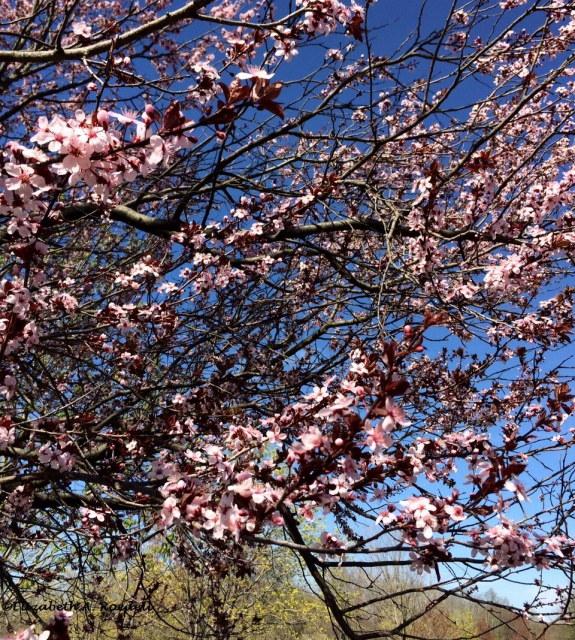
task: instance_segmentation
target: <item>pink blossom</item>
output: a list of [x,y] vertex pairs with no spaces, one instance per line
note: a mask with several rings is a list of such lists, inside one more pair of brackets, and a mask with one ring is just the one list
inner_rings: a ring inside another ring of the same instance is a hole
[[277,27],[278,35],[274,35],[275,40],[274,47],[276,51],[276,55],[281,56],[285,59],[286,62],[290,62],[298,53],[296,40],[292,36],[292,30],[281,25]]
[[529,502],[527,495],[527,491],[523,484],[519,480],[514,474],[512,477],[505,482],[505,488],[510,491],[514,492],[520,501],[525,501]]
[[391,524],[397,521],[397,515],[392,511],[388,509],[380,513],[376,519],[376,525],[381,523],[386,526]]
[[18,190],[24,198],[28,198],[32,195],[34,187],[40,190],[46,190],[50,188],[46,186],[45,179],[36,174],[32,167],[25,165],[16,165],[8,162],[4,167],[4,172],[13,177],[4,180],[7,190]]
[[253,489],[253,479],[251,475],[247,472],[243,473],[238,476],[239,483],[229,487],[229,490],[236,493],[244,498],[249,499],[252,497]]
[[34,634],[35,626],[36,625],[32,625],[25,630],[16,635],[15,640],[47,640],[50,636],[50,631],[44,631],[39,634]]
[[17,385],[17,381],[13,376],[9,375],[5,375],[3,383],[0,387],[0,395],[4,395],[7,400],[11,400],[15,393]]
[[273,443],[279,444],[288,437],[288,436],[280,431],[280,427],[276,425],[272,428],[274,429],[266,431],[266,435],[270,444],[275,444]]
[[348,497],[349,491],[349,486],[347,478],[344,474],[340,474],[337,478],[332,480],[331,483],[333,486],[329,491],[330,495],[337,496],[344,499]]
[[331,420],[339,414],[343,414],[348,412],[349,407],[355,403],[355,398],[352,396],[345,396],[339,392],[336,396],[335,400],[326,407],[317,412],[317,417],[325,417]]
[[214,530],[214,537],[217,539],[223,537],[224,531],[228,530],[237,541],[241,528],[242,514],[240,510],[234,502],[234,498],[232,493],[228,492],[221,497],[218,509],[219,516],[219,520]]
[[9,429],[4,426],[0,426],[0,450],[5,450],[8,446],[13,444],[15,440],[15,428],[13,427]]
[[321,433],[318,429],[311,429],[309,432],[301,436],[300,439],[306,451],[311,451],[318,447],[322,447],[323,439]]
[[253,80],[257,82],[263,80],[267,80],[271,79],[274,75],[274,73],[270,73],[261,68],[256,67],[252,66],[248,66],[248,71],[238,73],[236,77],[241,80],[249,79]]
[[384,416],[383,424],[382,427],[385,432],[389,432],[393,430],[396,424],[406,426],[410,424],[409,420],[407,420],[405,413],[398,405],[396,405],[391,397],[386,397],[384,408],[377,410],[378,415]]
[[31,142],[36,142],[41,145],[48,144],[49,151],[54,152],[59,152],[63,144],[72,131],[63,119],[56,115],[49,123],[45,116],[39,117],[38,133],[31,137]]
[[423,556],[414,552],[410,552],[409,557],[411,561],[410,570],[415,572],[419,575],[422,575],[424,572],[430,574],[431,572],[431,567],[430,565]]
[[180,510],[177,506],[178,502],[176,498],[171,496],[164,501],[163,506],[161,512],[162,521],[162,525],[165,529],[169,527],[173,524],[178,524],[181,516]]
[[8,224],[7,229],[8,233],[12,234],[17,233],[23,238],[27,238],[36,233],[39,227],[38,223],[31,219],[28,213],[19,207],[14,207],[12,211],[12,216]]
[[298,514],[303,517],[310,522],[314,520],[314,507],[318,505],[315,501],[311,501],[298,509]]
[[565,536],[556,536],[552,537],[548,537],[543,540],[543,543],[546,544],[546,551],[551,552],[560,557],[564,557],[563,549],[567,546],[572,546],[574,543]]
[[384,422],[379,422],[373,429],[371,426],[371,421],[366,420],[364,424],[364,431],[368,434],[365,443],[370,449],[374,450],[384,448],[389,448],[393,443],[393,438],[386,432],[391,429],[385,427]]
[[138,114],[136,111],[129,109],[123,109],[121,113],[118,113],[110,111],[109,114],[110,116],[115,118],[122,124],[130,125],[137,124],[144,125],[138,118]]
[[61,172],[64,173],[68,172],[72,174],[71,180],[71,184],[75,184],[79,178],[78,174],[91,168],[91,156],[93,152],[92,148],[88,143],[88,138],[83,134],[81,138],[77,133],[73,132],[67,137],[62,145],[61,151],[64,156],[61,165]]
[[49,464],[51,468],[62,472],[71,470],[75,464],[75,456],[67,451],[62,451],[58,446],[54,447],[48,444],[44,444],[38,451],[38,461],[43,464]]
[[304,397],[305,399],[315,401],[317,404],[329,396],[329,387],[335,378],[333,377],[328,378],[322,386],[323,387],[314,386],[313,391],[309,394]]
[[54,309],[61,309],[65,311],[70,314],[74,314],[78,306],[78,302],[76,298],[69,294],[65,293],[61,293],[53,296],[51,303]]
[[[334,534],[329,533],[323,530],[320,536],[320,543],[315,543],[311,546],[319,550],[333,549],[342,550],[346,548],[346,544],[342,541],[337,538]],[[320,552],[318,556],[320,560],[326,560],[326,554]],[[341,556],[342,560],[346,557],[343,553]]]
[[84,517],[95,520],[99,522],[104,522],[106,518],[106,515],[100,511],[87,508],[82,508],[81,512]]
[[430,513],[438,509],[431,503],[428,497],[421,496],[419,497],[412,497],[404,501],[400,501],[401,505],[406,507],[406,509],[412,516],[415,521],[415,526],[423,530],[423,534],[426,539],[432,538],[433,532],[437,527],[437,519]]
[[72,29],[75,34],[82,37],[87,38],[91,37],[92,27],[88,25],[85,21],[77,21],[72,24]]
[[443,508],[445,512],[450,515],[451,520],[455,522],[460,522],[466,519],[467,517],[464,512],[463,508],[459,505],[447,505]]

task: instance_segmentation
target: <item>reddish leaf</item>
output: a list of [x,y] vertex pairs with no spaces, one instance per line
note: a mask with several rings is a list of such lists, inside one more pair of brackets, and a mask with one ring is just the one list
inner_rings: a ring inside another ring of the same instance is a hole
[[263,100],[258,103],[260,107],[267,110],[276,115],[282,119],[284,119],[284,111],[282,107],[278,103],[271,101]]
[[178,101],[173,101],[170,105],[166,110],[164,114],[163,121],[163,129],[168,130],[179,129],[185,122],[185,117],[182,112],[180,105]]
[[556,386],[554,390],[554,394],[556,398],[559,402],[563,402],[568,401],[574,398],[575,396],[570,393],[570,386],[566,383],[561,383]]
[[394,396],[398,396],[403,395],[409,390],[410,386],[409,382],[404,379],[392,382],[386,386],[385,391],[388,395]]
[[424,329],[428,328],[432,326],[438,326],[445,325],[449,319],[449,316],[446,312],[442,311],[437,314],[433,314],[429,309],[426,309],[424,317],[424,321],[423,325]]
[[357,41],[363,42],[363,34],[364,30],[361,26],[364,21],[360,13],[357,10],[354,15],[348,24],[347,23],[346,32],[354,37]]
[[236,119],[237,113],[233,107],[228,107],[226,106],[221,109],[217,111],[214,115],[209,118],[208,122],[215,125],[220,124],[224,124],[232,122]]
[[223,82],[218,82],[217,84],[219,85],[223,92],[226,100],[226,104],[230,102],[230,91],[227,85]]
[[502,478],[508,478],[512,475],[520,475],[526,469],[527,465],[522,463],[512,463],[501,469],[501,474]]
[[243,85],[237,78],[230,84],[229,91],[228,104],[234,104],[248,99],[250,94],[250,89],[247,85]]
[[252,88],[251,93],[252,100],[256,103],[275,100],[280,94],[283,87],[283,82],[276,82],[276,83],[264,85],[263,86],[258,83],[255,83]]

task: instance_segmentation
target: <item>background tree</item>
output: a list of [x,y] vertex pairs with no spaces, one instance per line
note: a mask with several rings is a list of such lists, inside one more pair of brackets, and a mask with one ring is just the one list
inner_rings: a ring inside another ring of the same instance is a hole
[[[522,608],[507,607],[512,618],[567,614],[573,545],[569,522],[573,510],[570,346],[574,242],[573,93],[575,22],[572,5],[561,0],[524,0],[412,3],[406,16],[402,5],[309,0],[283,5],[265,1],[130,2],[130,0],[3,2],[0,35],[1,184],[0,388],[1,586],[5,597],[20,601],[58,591],[63,570],[82,578],[103,553],[122,563],[140,553],[156,536],[173,535],[175,553],[192,565],[214,556],[222,575],[250,560],[251,544],[278,545],[298,553],[306,572],[330,610],[338,636],[354,639],[429,633],[417,626],[459,597],[469,599],[482,581],[510,576],[539,590]],[[435,577],[410,620],[363,630],[361,606],[377,606],[369,593],[352,605],[340,579],[344,568],[403,567]],[[302,535],[302,525],[321,510],[329,517],[315,543]]]
[[[131,559],[127,564],[112,571],[103,564],[101,572],[92,574],[91,608],[74,616],[71,637],[109,638],[158,639],[232,639],[259,640],[271,637],[283,640],[302,638],[328,640],[332,638],[331,627],[325,607],[306,587],[292,552],[261,546],[249,555],[249,571],[242,565],[222,573],[218,556],[195,557],[192,564],[175,563],[170,553],[157,548],[148,550],[143,557]],[[85,588],[67,589],[67,597],[73,601],[82,601]]]

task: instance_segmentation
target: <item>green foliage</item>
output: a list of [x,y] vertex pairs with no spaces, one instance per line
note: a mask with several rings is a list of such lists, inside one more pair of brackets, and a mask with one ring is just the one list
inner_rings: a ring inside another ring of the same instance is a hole
[[[103,558],[99,569],[79,580],[65,575],[53,588],[60,591],[55,601],[64,602],[89,603],[85,610],[75,611],[71,633],[72,640],[210,640],[329,640],[334,637],[325,604],[312,593],[302,579],[299,563],[291,551],[270,546],[254,550],[248,564],[236,562],[233,557],[218,557],[200,548],[186,567],[172,559],[170,539],[150,548],[136,560],[122,567],[112,565],[109,558]],[[31,601],[42,602],[42,597],[31,597]],[[13,627],[22,626],[16,619]]]

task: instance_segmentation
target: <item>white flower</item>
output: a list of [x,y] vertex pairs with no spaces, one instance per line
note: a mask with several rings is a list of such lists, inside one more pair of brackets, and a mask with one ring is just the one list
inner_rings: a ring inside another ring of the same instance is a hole
[[263,69],[251,66],[247,66],[248,70],[247,72],[241,72],[237,74],[237,78],[241,80],[253,79],[256,80],[267,80],[271,79],[275,75],[272,73],[268,73]]

